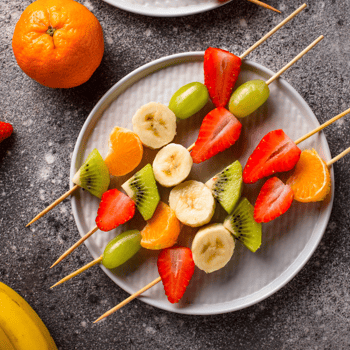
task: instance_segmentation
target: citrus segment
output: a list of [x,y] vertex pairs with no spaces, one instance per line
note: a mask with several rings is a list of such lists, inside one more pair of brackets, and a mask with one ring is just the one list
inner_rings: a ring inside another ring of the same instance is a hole
[[300,202],[311,202],[322,201],[330,191],[331,183],[330,173],[326,164],[320,157],[314,149],[310,150],[303,150],[294,172],[292,176],[287,180],[287,184],[290,185],[294,193],[294,199]]
[[148,223],[141,232],[142,239],[141,240],[141,246],[148,249],[157,250],[173,246],[176,242],[181,229],[181,223],[176,217],[175,213],[169,206],[160,201],[152,218],[146,222]]
[[105,159],[105,162],[108,168],[111,175],[117,176],[121,176],[125,175],[133,170],[138,166],[142,159],[143,153],[143,148],[142,143],[139,137],[133,132],[129,130],[119,127],[115,127],[112,131],[109,138],[109,151]]
[[83,5],[73,0],[36,0],[25,9],[16,25],[12,42],[13,52],[20,67],[27,75],[41,84],[53,88],[69,88],[77,86],[87,81],[100,64],[104,51],[104,43],[102,27],[96,17]]

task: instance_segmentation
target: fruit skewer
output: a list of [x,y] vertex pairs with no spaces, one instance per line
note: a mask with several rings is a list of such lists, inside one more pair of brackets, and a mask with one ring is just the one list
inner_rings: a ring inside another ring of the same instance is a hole
[[269,133],[265,135],[256,147],[251,155],[248,159],[243,171],[243,182],[247,184],[254,183],[263,178],[279,172],[285,172],[294,168],[300,158],[301,150],[296,146],[300,143],[319,131],[341,118],[350,113],[350,108],[349,108],[305,135],[301,137],[294,142],[284,133],[282,129],[270,131]]
[[[296,10],[286,18],[282,21],[269,32],[265,35],[258,41],[243,53],[240,57],[240,60],[244,58],[261,44],[287,23],[305,8],[306,8],[306,4],[303,4]],[[81,186],[75,185],[68,191],[60,197],[47,207],[26,225],[26,227],[30,226],[33,223],[42,217],[47,213],[72,194]]]
[[[188,150],[191,151],[191,155],[193,162],[197,164],[202,162],[223,151],[234,144],[240,136],[241,124],[235,116],[235,115],[223,107],[219,106],[207,114],[203,119],[196,142],[189,146]],[[321,35],[309,45],[269,79],[265,82],[261,81],[267,86],[277,79],[282,74],[320,42],[324,37]],[[254,96],[249,96],[249,104],[254,105]]]
[[[115,312],[133,300],[158,283],[162,280],[160,276],[154,280],[150,283],[136,292],[120,303],[105,313],[93,322],[95,323],[99,322],[99,321]],[[350,147],[338,155],[325,164],[329,167],[330,166],[350,152]]]

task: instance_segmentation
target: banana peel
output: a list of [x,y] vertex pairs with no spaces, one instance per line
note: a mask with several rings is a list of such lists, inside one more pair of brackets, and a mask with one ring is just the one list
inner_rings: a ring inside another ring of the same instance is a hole
[[0,350],[58,350],[48,330],[38,315],[22,297],[12,289],[0,281]]

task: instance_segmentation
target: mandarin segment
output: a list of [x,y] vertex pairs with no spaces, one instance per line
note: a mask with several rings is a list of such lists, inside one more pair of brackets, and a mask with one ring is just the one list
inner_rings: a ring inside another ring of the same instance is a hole
[[119,127],[115,127],[112,131],[109,138],[109,151],[105,159],[105,162],[108,168],[111,175],[118,176],[122,176],[127,174],[133,170],[138,166],[142,159],[143,153],[143,146],[141,141],[137,134],[127,129]]
[[88,80],[100,64],[104,53],[104,43],[102,27],[96,17],[83,5],[73,0],[36,0],[25,9],[16,25],[12,41],[12,48],[18,64],[27,75],[41,84],[53,88],[71,88],[82,84]]
[[294,199],[300,202],[314,202],[321,201],[326,197],[330,190],[331,186],[331,177],[326,163],[322,160],[317,152],[314,149],[310,150],[303,150],[294,172],[291,177],[287,180],[287,184],[290,185],[294,193]]
[[152,218],[146,222],[148,223],[141,232],[142,239],[141,242],[141,246],[145,248],[154,250],[158,250],[166,248],[173,246],[176,242],[181,229],[181,225],[180,221],[176,217],[175,212],[166,204],[160,201]]

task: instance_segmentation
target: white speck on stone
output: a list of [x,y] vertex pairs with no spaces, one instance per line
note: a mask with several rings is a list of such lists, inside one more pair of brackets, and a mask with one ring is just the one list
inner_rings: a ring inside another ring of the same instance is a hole
[[11,249],[14,251],[18,250],[17,249],[17,247],[15,246],[11,246]]
[[145,328],[145,330],[147,334],[152,334],[153,336],[156,332],[156,331],[153,327],[149,326]]
[[49,142],[48,145],[50,147],[54,144],[51,142]]
[[60,209],[61,214],[66,214],[67,212],[67,208],[63,206],[61,206]]
[[286,7],[285,4],[281,4],[279,5],[279,9],[281,12],[285,11]]
[[54,155],[53,155],[49,153],[45,155],[45,159],[48,164],[52,164],[55,160],[55,159]]
[[82,321],[81,324],[81,325],[84,329],[85,327],[86,329],[87,323],[86,321]]
[[251,40],[251,36],[247,33],[245,34],[245,38],[248,42],[249,41]]
[[173,31],[174,33],[178,33],[178,28],[177,27],[173,27]]
[[82,4],[89,9],[91,12],[94,8],[91,2],[90,1],[86,1]]
[[106,40],[107,44],[111,45],[114,44],[114,40],[109,36],[105,38],[107,39]]
[[32,125],[33,124],[33,120],[31,119],[27,119],[29,120],[25,120],[23,123],[23,125],[27,127]]
[[7,155],[10,156],[12,154],[11,151],[7,151]]
[[6,196],[6,192],[2,192],[2,196]]
[[45,192],[43,189],[40,189],[39,192],[40,198],[43,202],[45,199],[45,194],[44,196]]
[[153,32],[149,29],[148,28],[145,32],[145,34],[148,38],[152,33]]
[[320,310],[319,309],[316,313],[317,316],[321,316],[322,315],[322,311]]
[[240,18],[239,23],[242,28],[247,28],[248,27],[247,23],[245,19],[241,19]]
[[47,180],[49,177],[50,173],[50,169],[46,167],[45,167],[41,169],[40,172],[40,176],[43,180]]

